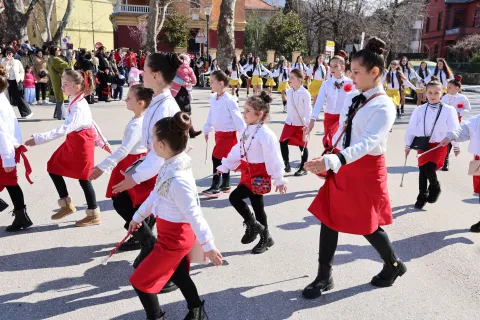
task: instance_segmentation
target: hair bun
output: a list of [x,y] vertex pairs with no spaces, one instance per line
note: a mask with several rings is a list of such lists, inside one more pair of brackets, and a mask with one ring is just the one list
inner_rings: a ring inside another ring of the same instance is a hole
[[174,69],[178,69],[183,62],[180,60],[179,56],[175,53],[167,53],[167,58],[169,62],[174,68]]
[[190,117],[187,113],[181,112],[177,112],[171,119],[171,129],[174,131],[184,132],[187,133],[191,126],[191,121]]
[[6,69],[2,66],[0,66],[0,77],[6,77],[7,75]]
[[430,78],[430,82],[436,81],[437,82],[441,81],[440,80],[437,76],[433,76]]
[[385,51],[386,43],[382,40],[376,37],[373,37],[369,39],[365,47],[365,49],[376,53],[379,55],[383,55]]
[[261,100],[268,104],[272,102],[273,101],[272,97],[268,94],[268,92],[263,90],[260,95]]
[[460,82],[462,81],[462,76],[458,75],[457,74],[454,78],[455,81]]

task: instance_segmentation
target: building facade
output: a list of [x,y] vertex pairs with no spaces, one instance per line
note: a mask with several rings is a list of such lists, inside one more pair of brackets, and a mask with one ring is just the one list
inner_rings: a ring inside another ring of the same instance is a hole
[[[111,19],[114,29],[113,35],[115,48],[131,48],[139,51],[142,40],[139,35],[144,27],[145,19],[149,12],[148,0],[114,0],[114,10]],[[208,36],[209,40],[208,48],[216,48],[218,43],[217,28],[220,11],[221,0],[213,0],[209,3],[203,0],[201,2],[183,1],[174,2],[171,7],[167,10],[167,15],[175,11],[188,17],[188,27],[190,30],[191,38],[186,49],[190,53],[203,52],[205,43],[197,43],[199,31],[205,33],[207,28],[207,23],[204,9],[208,4],[212,5],[212,11],[210,17]],[[246,24],[245,17],[245,0],[237,0],[235,10],[234,19],[235,45],[237,49],[243,49],[244,45],[244,33]],[[175,49],[162,42],[162,33],[158,35],[157,50],[162,51],[172,51]]]
[[451,46],[455,45],[458,40],[468,35],[480,33],[480,0],[428,0],[427,11],[424,23],[422,42],[422,52],[426,53],[430,57],[448,57],[453,54],[450,49]]

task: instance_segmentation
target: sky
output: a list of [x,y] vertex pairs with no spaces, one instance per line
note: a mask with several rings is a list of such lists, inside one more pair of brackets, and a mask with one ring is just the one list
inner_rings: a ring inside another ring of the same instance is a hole
[[285,0],[263,0],[266,2],[272,5],[284,7],[285,3]]

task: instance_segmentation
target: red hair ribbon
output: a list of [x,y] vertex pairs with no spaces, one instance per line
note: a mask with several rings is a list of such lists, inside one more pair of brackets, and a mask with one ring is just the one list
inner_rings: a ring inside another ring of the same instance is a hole
[[461,82],[462,81],[462,77],[460,75],[456,75],[454,78],[456,81]]
[[457,103],[457,107],[460,109],[463,109],[464,108],[464,104],[463,103],[459,103],[458,105]]
[[350,83],[346,83],[348,84],[344,84],[343,88],[346,93],[347,91],[347,93],[351,91],[352,91],[353,87],[354,86]]
[[339,56],[345,59],[346,60],[347,60],[347,56],[345,52],[344,51],[340,51],[336,54]]

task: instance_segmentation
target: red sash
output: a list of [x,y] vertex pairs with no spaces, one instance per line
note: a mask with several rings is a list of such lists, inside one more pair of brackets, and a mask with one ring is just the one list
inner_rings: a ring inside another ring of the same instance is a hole
[[241,161],[241,164],[234,170],[236,171],[240,170],[241,172],[241,176],[240,180],[239,185],[241,184],[245,185],[248,189],[252,190],[251,179],[258,176],[269,176],[266,169],[265,163],[248,163],[245,161]]
[[[473,176],[473,182],[474,192],[476,193],[480,193],[480,176]],[[480,157],[477,155],[476,154],[474,160],[480,160]]]
[[[0,192],[7,186],[14,186],[18,184],[17,170],[16,165],[13,171],[7,173],[3,166],[3,162],[0,156]],[[24,153],[28,151],[24,145],[21,145],[15,149],[15,162],[16,164],[20,163],[20,156],[23,160],[25,169],[25,176],[27,180],[30,184],[34,184],[33,183],[30,178],[30,174],[32,173],[32,169],[27,157]]]
[[339,127],[339,122],[340,114],[336,114],[324,113],[324,136],[322,140],[323,144],[325,148],[331,147],[333,145],[332,140]]
[[303,128],[305,127],[301,126],[295,126],[288,124],[285,123],[279,141],[282,142],[288,140],[288,145],[304,147],[305,145],[305,141],[303,141],[304,133]]
[[237,138],[236,131],[232,131],[230,132],[215,132],[215,146],[213,150],[213,157],[214,157],[221,160],[222,158],[226,158],[231,150],[237,143]]

